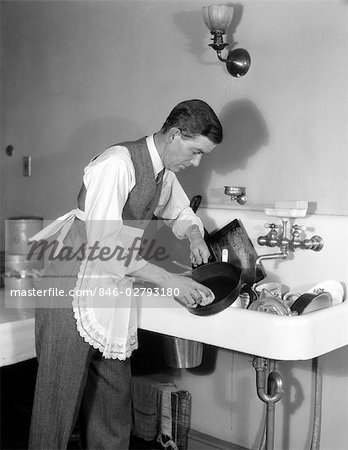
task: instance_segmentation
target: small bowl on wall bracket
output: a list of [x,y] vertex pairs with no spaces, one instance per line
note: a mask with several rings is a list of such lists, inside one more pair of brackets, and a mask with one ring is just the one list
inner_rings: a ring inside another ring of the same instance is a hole
[[246,187],[236,186],[225,186],[224,189],[224,193],[229,196],[231,197],[231,201],[236,200],[240,205],[244,205],[247,202]]

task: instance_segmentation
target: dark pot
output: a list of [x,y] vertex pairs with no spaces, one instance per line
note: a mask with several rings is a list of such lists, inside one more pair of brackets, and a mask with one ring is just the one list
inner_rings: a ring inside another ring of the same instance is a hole
[[241,276],[241,268],[232,265],[232,264],[221,262],[215,262],[200,266],[192,271],[192,278],[196,281],[211,289],[215,296],[214,302],[206,306],[198,306],[195,308],[187,308],[191,313],[202,316],[211,315],[221,312],[232,304],[238,297],[241,293],[246,292],[249,294],[251,301],[255,301],[256,295],[252,289],[247,285],[242,283]]

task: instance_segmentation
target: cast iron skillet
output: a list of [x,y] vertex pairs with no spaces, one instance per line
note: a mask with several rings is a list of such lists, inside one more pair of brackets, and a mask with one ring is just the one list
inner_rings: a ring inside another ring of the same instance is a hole
[[256,295],[252,289],[247,285],[242,283],[241,278],[241,269],[228,263],[222,262],[214,262],[200,266],[192,271],[192,278],[196,281],[206,286],[213,291],[215,297],[214,302],[206,306],[198,306],[195,308],[187,308],[191,313],[202,316],[212,315],[220,312],[230,306],[238,297],[240,293],[245,292],[249,294],[251,301],[256,300]]

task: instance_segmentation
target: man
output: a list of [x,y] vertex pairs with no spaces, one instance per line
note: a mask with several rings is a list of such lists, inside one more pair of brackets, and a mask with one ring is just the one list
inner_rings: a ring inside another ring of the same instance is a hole
[[[157,133],[134,142],[122,143],[111,147],[95,157],[85,169],[82,187],[78,196],[78,209],[64,216],[35,236],[36,240],[45,239],[58,232],[58,257],[53,257],[40,282],[41,289],[56,287],[68,294],[58,299],[58,307],[52,307],[52,302],[36,310],[36,342],[39,365],[32,419],[29,448],[34,450],[65,449],[74,424],[79,413],[83,449],[128,449],[131,422],[130,399],[130,355],[137,346],[137,322],[134,298],[129,295],[134,277],[154,283],[166,292],[176,292],[176,300],[188,307],[194,307],[211,294],[209,289],[187,277],[173,274],[132,254],[125,252],[126,257],[103,257],[117,245],[121,249],[130,249],[135,238],[141,235],[143,226],[154,214],[164,219],[178,238],[187,238],[190,242],[191,262],[197,265],[208,262],[209,252],[203,238],[203,224],[189,206],[189,202],[174,173],[191,166],[198,166],[202,157],[222,141],[222,127],[211,107],[201,100],[188,100],[180,103],[173,109],[162,127]],[[76,256],[80,248],[93,250],[87,257],[63,258],[64,250],[74,249]],[[96,292],[92,300],[83,293],[88,291]],[[114,295],[105,300],[105,292],[110,292]]]

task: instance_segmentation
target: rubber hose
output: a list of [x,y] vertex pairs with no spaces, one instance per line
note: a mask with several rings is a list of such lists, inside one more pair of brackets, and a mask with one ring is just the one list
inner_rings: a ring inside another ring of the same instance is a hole
[[322,360],[318,357],[313,359],[313,366],[315,373],[315,382],[314,405],[314,415],[312,435],[311,450],[319,450],[320,446],[321,423],[322,411]]

